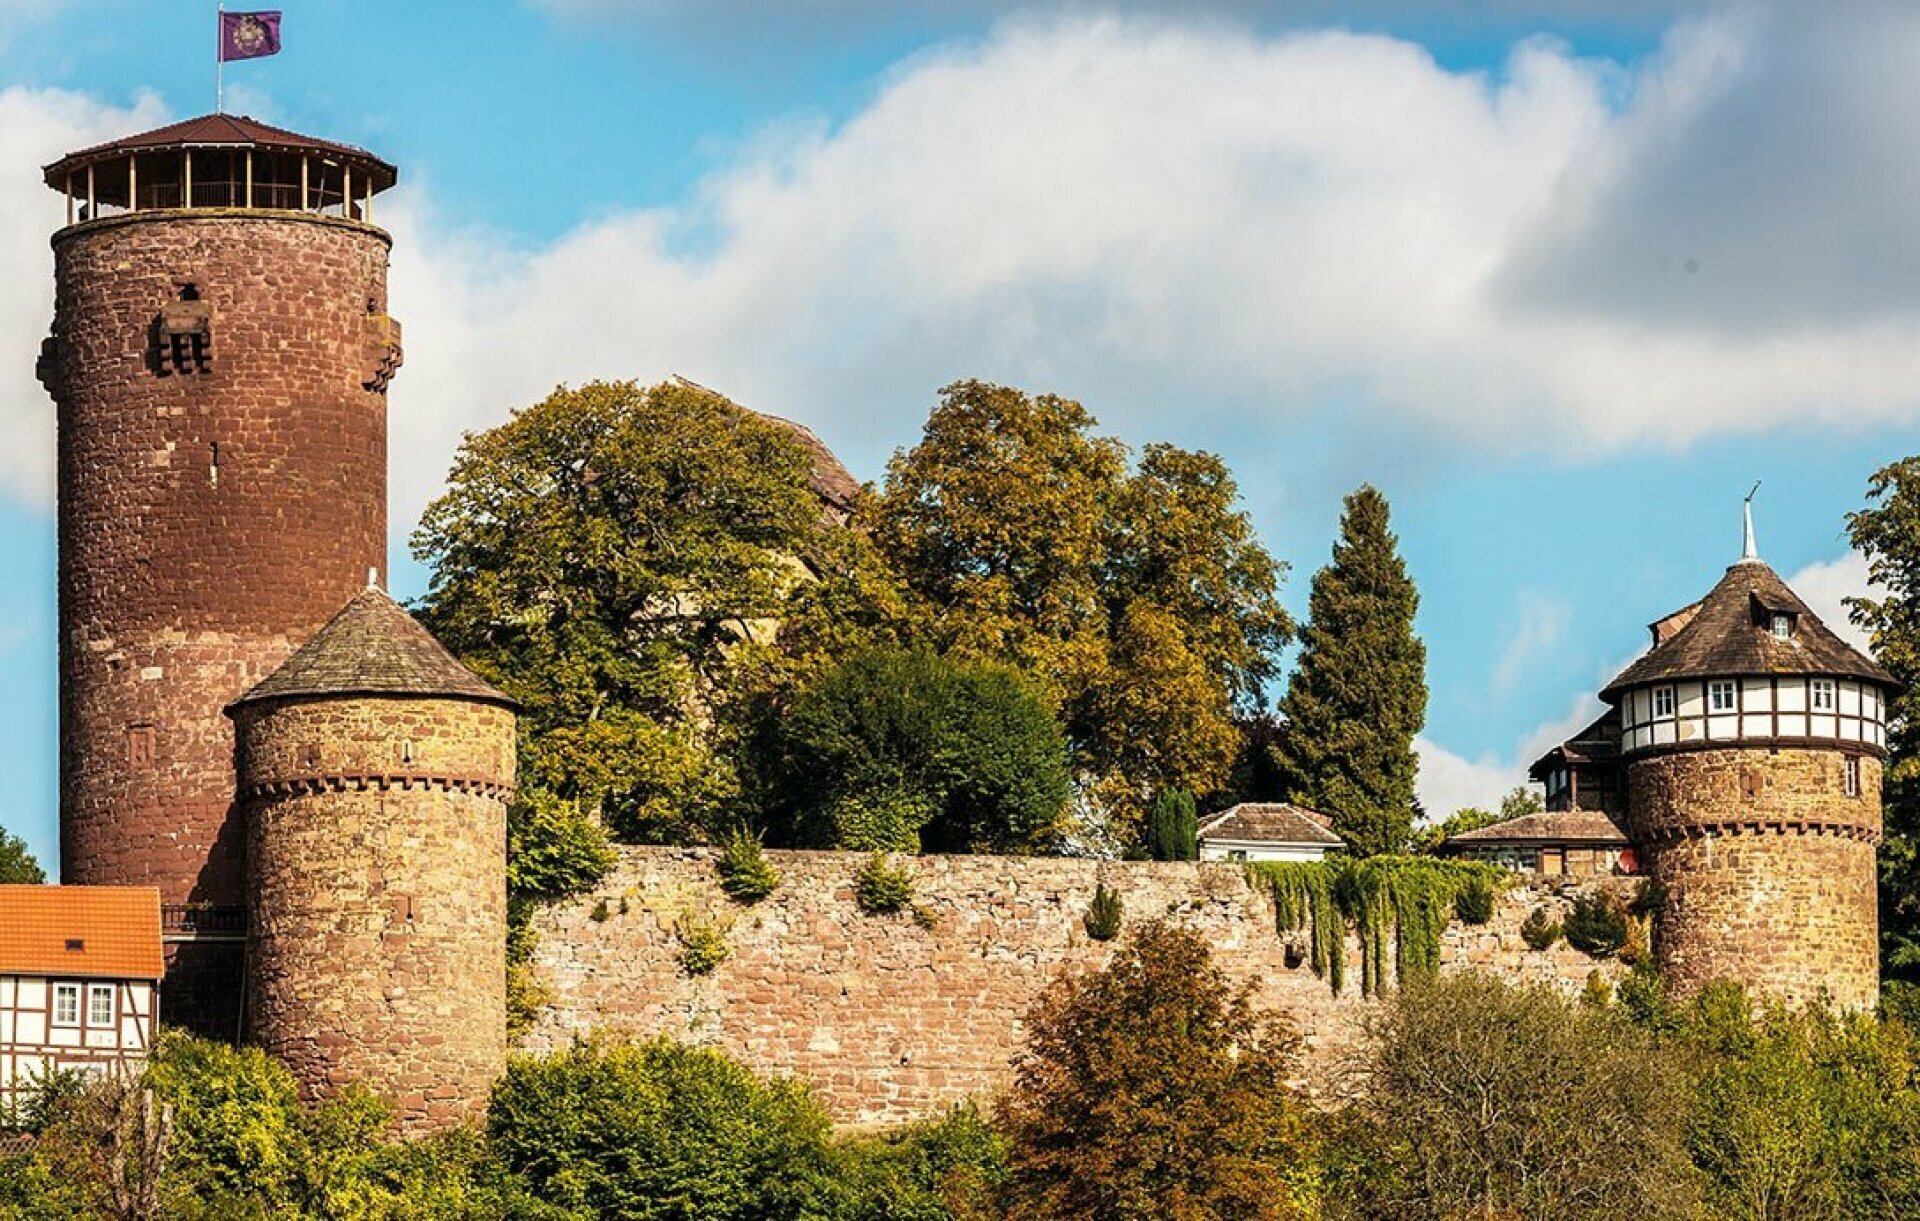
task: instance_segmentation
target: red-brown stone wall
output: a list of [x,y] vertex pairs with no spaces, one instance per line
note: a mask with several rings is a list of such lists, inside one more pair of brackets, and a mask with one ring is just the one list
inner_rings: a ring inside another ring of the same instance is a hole
[[[386,445],[385,397],[365,387],[371,315],[385,313],[388,239],[377,229],[343,221],[278,214],[146,213],[74,226],[56,235],[56,315],[46,379],[58,402],[62,811],[62,873],[68,882],[157,884],[166,903],[242,904],[242,835],[233,820],[233,737],[222,708],[275,667],[384,565]],[[190,282],[213,314],[208,371],[162,374],[152,352],[155,320]]]
[[506,708],[451,699],[344,699],[242,706],[237,712],[251,890],[247,982],[248,1037],[289,1066],[310,1098],[358,1081],[393,1101],[403,1130],[416,1133],[443,1128],[478,1114],[505,1058],[505,808],[513,780],[514,716]]
[[[1201,932],[1230,976],[1257,984],[1261,1002],[1284,1011],[1305,1038],[1304,1082],[1315,1091],[1336,1092],[1358,1049],[1368,1003],[1360,998],[1358,945],[1349,942],[1349,986],[1340,997],[1288,952],[1268,898],[1237,864],[1120,862],[981,856],[918,857],[915,902],[936,919],[928,930],[909,917],[864,915],[853,900],[853,877],[867,858],[854,853],[768,852],[784,880],[768,899],[751,907],[734,904],[718,889],[711,853],[703,850],[629,847],[601,889],[540,913],[534,970],[552,1000],[520,1045],[535,1052],[555,1051],[593,1030],[638,1039],[660,1034],[724,1048],[761,1072],[791,1072],[812,1083],[839,1122],[886,1123],[929,1115],[967,1097],[985,1097],[1002,1084],[1023,1035],[1022,1019],[1045,987],[1063,972],[1103,966],[1117,944],[1090,940],[1081,919],[1102,880],[1121,895],[1128,923],[1169,916]],[[1564,913],[1581,883],[1544,880],[1501,897],[1494,922],[1477,929],[1456,924],[1443,937],[1443,969],[1481,968],[1574,993],[1596,968],[1611,980],[1621,969],[1560,945],[1545,953],[1527,950],[1517,928],[1538,903]],[[678,929],[688,918],[724,924],[731,955],[709,975],[691,978],[680,966]]]
[[1845,756],[1838,750],[1785,749],[1684,751],[1635,759],[1628,767],[1629,799],[1647,871],[1667,888],[1667,903],[1656,923],[1655,954],[1670,985],[1683,994],[1715,979],[1735,979],[1759,994],[1799,1003],[1825,997],[1848,1008],[1870,1008],[1879,998],[1875,853],[1881,830],[1881,761],[1871,754],[1858,756],[1859,795],[1845,795]]

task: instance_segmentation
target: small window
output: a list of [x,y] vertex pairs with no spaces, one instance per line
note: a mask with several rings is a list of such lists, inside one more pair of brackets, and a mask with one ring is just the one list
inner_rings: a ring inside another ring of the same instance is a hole
[[1653,714],[1655,718],[1671,718],[1674,714],[1674,692],[1672,687],[1660,687],[1653,690]]
[[1711,712],[1730,712],[1736,710],[1736,684],[1728,680],[1717,680],[1709,683],[1709,704]]
[[1248,858],[1246,850],[1235,849],[1227,851],[1227,860],[1235,862],[1246,862]]
[[1844,760],[1844,792],[1847,797],[1858,797],[1861,791],[1860,776],[1860,762],[1858,757],[1850,756]]
[[1776,612],[1771,615],[1771,630],[1774,637],[1781,639],[1789,639],[1793,634],[1793,616],[1789,614]]
[[1836,691],[1835,682],[1830,679],[1814,679],[1811,684],[1811,708],[1816,711],[1833,711],[1836,703]]
[[77,1027],[80,1023],[80,985],[76,983],[56,983],[53,990],[54,995],[52,1023],[55,1027]]
[[110,1028],[115,1022],[115,987],[110,984],[91,984],[88,990],[88,1008],[87,1025],[96,1028]]

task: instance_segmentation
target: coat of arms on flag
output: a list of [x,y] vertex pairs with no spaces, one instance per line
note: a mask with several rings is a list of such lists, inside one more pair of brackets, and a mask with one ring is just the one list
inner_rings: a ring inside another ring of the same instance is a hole
[[276,55],[281,49],[280,33],[281,11],[221,13],[220,62],[226,62]]

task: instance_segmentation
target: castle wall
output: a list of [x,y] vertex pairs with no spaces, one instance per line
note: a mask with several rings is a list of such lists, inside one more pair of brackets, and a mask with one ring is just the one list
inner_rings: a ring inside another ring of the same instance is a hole
[[[385,563],[385,396],[366,387],[373,323],[385,311],[388,238],[369,226],[311,217],[204,211],[139,214],[74,226],[56,235],[56,318],[41,372],[59,406],[62,874],[70,884],[157,884],[166,903],[242,904],[243,836],[233,817],[233,736],[221,708],[271,671]],[[205,370],[182,372],[163,359],[156,322],[191,283],[212,317]]]
[[[1358,946],[1350,941],[1348,990],[1337,998],[1305,963],[1290,960],[1267,894],[1252,887],[1238,864],[1125,862],[985,856],[917,857],[915,901],[937,920],[929,931],[907,916],[867,916],[853,902],[853,878],[867,857],[852,853],[769,851],[784,880],[770,898],[749,907],[730,902],[718,888],[711,850],[626,847],[615,872],[593,893],[540,912],[534,969],[552,999],[520,1046],[534,1052],[554,1051],[595,1030],[638,1039],[662,1034],[723,1048],[759,1069],[790,1071],[812,1083],[839,1122],[860,1124],[894,1122],[930,1114],[964,1098],[987,1096],[1003,1082],[1022,1037],[1022,1017],[1061,972],[1100,968],[1120,944],[1091,941],[1081,921],[1100,880],[1121,894],[1128,923],[1169,916],[1201,931],[1232,978],[1256,983],[1260,1002],[1284,1010],[1305,1038],[1305,1082],[1316,1091],[1335,1091],[1359,1044],[1368,1003],[1360,998]],[[1539,903],[1564,911],[1577,888],[1566,881],[1543,881],[1502,896],[1493,923],[1477,929],[1456,924],[1444,935],[1442,969],[1480,968],[1576,993],[1596,967],[1612,979],[1622,970],[1561,945],[1545,953],[1527,950],[1517,931]],[[677,927],[689,917],[724,922],[732,955],[707,976],[690,978],[680,967]]]
[[361,1082],[395,1103],[402,1129],[418,1133],[442,1128],[477,1115],[505,1061],[505,806],[513,780],[514,715],[506,708],[458,700],[408,697],[335,699],[243,705],[236,710],[251,882],[246,1011],[249,1038],[289,1066],[308,1097],[325,1095],[348,1082]]
[[1870,1008],[1879,998],[1875,853],[1881,830],[1881,761],[1873,755],[1857,755],[1858,796],[1846,795],[1846,756],[1836,750],[1783,749],[1685,751],[1636,759],[1627,767],[1630,805],[1647,870],[1667,888],[1669,898],[1656,926],[1655,955],[1668,982],[1682,995],[1714,979],[1737,979],[1757,994],[1800,1003],[1824,996],[1847,1008]]

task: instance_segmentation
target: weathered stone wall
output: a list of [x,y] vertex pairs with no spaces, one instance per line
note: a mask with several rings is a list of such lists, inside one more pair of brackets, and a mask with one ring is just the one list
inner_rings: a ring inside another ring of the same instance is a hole
[[1667,887],[1668,899],[1656,928],[1655,955],[1668,981],[1682,994],[1716,978],[1737,979],[1757,993],[1801,1003],[1823,996],[1848,1008],[1870,1008],[1879,999],[1875,852],[1881,829],[1881,761],[1872,753],[1857,755],[1858,795],[1846,795],[1846,756],[1839,750],[1783,749],[1685,751],[1636,759],[1627,768],[1635,840],[1644,845],[1647,871]]
[[[661,1034],[722,1047],[763,1071],[792,1071],[812,1083],[840,1122],[879,1124],[924,1115],[998,1087],[1022,1038],[1022,1016],[1061,971],[1099,968],[1115,948],[1087,937],[1081,920],[1100,880],[1119,892],[1130,922],[1170,916],[1200,931],[1231,976],[1256,983],[1262,1003],[1285,1010],[1305,1038],[1308,1086],[1331,1092],[1357,1048],[1368,1003],[1360,998],[1358,946],[1351,943],[1348,991],[1336,998],[1275,932],[1272,904],[1236,864],[1119,862],[978,856],[918,857],[916,903],[936,921],[930,930],[907,916],[866,916],[853,901],[853,879],[866,857],[848,853],[769,852],[784,881],[767,901],[743,908],[719,891],[710,851],[626,848],[619,867],[596,892],[540,913],[535,968],[553,999],[520,1046],[548,1052],[594,1030],[635,1038]],[[1595,968],[1613,979],[1621,969],[1560,945],[1545,953],[1528,951],[1516,930],[1535,904],[1570,907],[1571,884],[1544,882],[1504,895],[1488,927],[1452,926],[1443,940],[1443,969],[1478,967],[1576,992]],[[725,923],[732,955],[708,976],[690,977],[680,968],[677,929],[687,918]]]
[[345,698],[243,705],[238,710],[241,797],[248,830],[251,889],[246,991],[249,1038],[287,1064],[308,1096],[323,1095],[348,1082],[361,1082],[394,1102],[403,1129],[430,1132],[476,1115],[505,1060],[505,806],[513,781],[514,716],[506,709],[452,698]]

